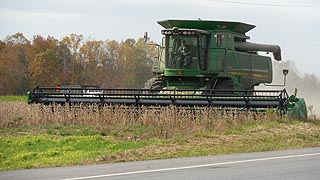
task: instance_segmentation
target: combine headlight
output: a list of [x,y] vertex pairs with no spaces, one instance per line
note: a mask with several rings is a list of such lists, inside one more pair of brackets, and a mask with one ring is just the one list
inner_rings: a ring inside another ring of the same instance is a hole
[[192,31],[190,30],[191,31],[186,30],[182,31],[176,30],[163,30],[162,33],[164,35],[170,35],[174,34],[177,35],[175,34],[186,35],[195,35],[198,34],[194,31]]
[[172,33],[172,31],[169,31],[166,30],[162,31],[162,34],[165,35],[171,35]]

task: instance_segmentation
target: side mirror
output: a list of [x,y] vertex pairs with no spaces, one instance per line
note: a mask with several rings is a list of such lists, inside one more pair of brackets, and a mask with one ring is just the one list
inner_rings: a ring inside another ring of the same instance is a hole
[[286,79],[289,72],[289,70],[287,69],[283,69],[283,73],[284,77],[283,84],[275,84],[277,85],[271,84],[263,84],[266,86],[285,86],[286,84]]
[[148,32],[145,32],[143,38],[144,38],[144,42],[147,42],[149,38],[148,36]]
[[290,72],[289,71],[288,69],[283,69],[283,75],[286,76],[288,76],[286,75]]
[[289,72],[289,70],[287,69],[283,69],[284,81],[283,87],[284,86],[286,85],[286,79]]

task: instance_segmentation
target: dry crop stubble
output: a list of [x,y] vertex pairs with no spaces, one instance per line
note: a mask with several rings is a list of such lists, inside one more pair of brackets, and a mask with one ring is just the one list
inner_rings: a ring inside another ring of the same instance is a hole
[[99,127],[108,131],[107,133],[119,131],[135,131],[140,128],[150,132],[146,133],[155,136],[169,138],[175,135],[186,135],[201,131],[219,131],[240,126],[246,123],[251,122],[270,120],[278,120],[282,118],[275,115],[275,112],[269,112],[261,113],[232,110],[219,110],[212,108],[197,108],[191,109],[173,106],[163,107],[138,107],[112,106],[108,105],[100,107],[96,105],[85,105],[81,104],[76,107],[64,106],[59,105],[47,106],[36,104],[29,105],[24,102],[0,102],[0,124],[2,128],[14,128],[24,126],[37,126],[35,127],[60,125],[61,126],[76,126]]

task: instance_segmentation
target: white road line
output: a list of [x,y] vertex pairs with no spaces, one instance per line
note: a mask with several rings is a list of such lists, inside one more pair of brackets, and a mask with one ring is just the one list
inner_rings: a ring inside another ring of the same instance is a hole
[[309,154],[302,154],[285,156],[281,156],[264,158],[253,159],[236,161],[224,162],[218,163],[206,164],[191,166],[178,167],[172,168],[156,169],[152,170],[136,171],[119,173],[109,174],[100,175],[92,176],[88,176],[65,179],[59,179],[62,180],[79,180],[90,179],[106,177],[111,177],[128,175],[141,174],[155,172],[173,171],[176,170],[189,169],[196,168],[207,167],[223,165],[234,164],[251,162],[264,161],[272,160],[283,159],[293,158],[302,157],[315,156],[320,155],[320,153],[313,153]]

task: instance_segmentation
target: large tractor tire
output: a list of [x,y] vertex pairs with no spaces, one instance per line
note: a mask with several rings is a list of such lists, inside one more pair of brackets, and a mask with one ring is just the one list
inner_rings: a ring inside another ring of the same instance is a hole
[[[215,94],[231,94],[233,93],[228,91],[229,90],[233,90],[233,84],[231,79],[218,79],[217,84],[212,88],[216,90],[218,90],[213,93]],[[224,91],[225,89],[226,91]]]
[[163,81],[158,79],[159,78],[152,78],[148,80],[147,81],[143,89],[146,89],[159,90],[163,89]]

